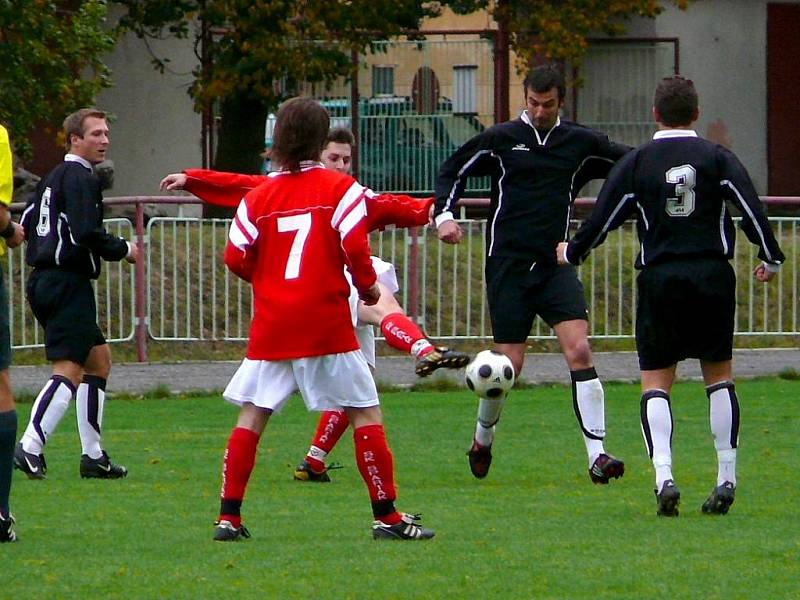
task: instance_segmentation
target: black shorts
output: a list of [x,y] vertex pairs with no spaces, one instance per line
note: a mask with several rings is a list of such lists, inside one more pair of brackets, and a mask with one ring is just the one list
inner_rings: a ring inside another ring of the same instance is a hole
[[26,294],[34,316],[45,331],[45,350],[47,361],[68,360],[83,365],[93,347],[107,343],[97,323],[97,312],[92,284],[88,277],[68,272],[52,270],[34,270],[26,284]]
[[513,258],[497,257],[488,257],[485,270],[487,294],[494,341],[498,343],[524,343],[529,335],[535,318],[538,314],[551,328],[560,322],[577,319],[586,320],[588,314],[582,285],[573,266],[531,266],[530,262]]
[[735,309],[735,276],[732,266],[725,260],[717,259],[696,258],[646,267],[637,277],[636,343],[641,371],[667,368],[686,358],[696,358],[716,362],[731,360]]

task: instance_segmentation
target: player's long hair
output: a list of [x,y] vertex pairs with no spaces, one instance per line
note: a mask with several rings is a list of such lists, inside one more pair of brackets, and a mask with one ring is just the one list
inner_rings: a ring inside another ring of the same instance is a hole
[[326,109],[313,99],[299,97],[290,99],[283,103],[277,113],[270,156],[273,163],[279,165],[281,169],[296,172],[300,170],[300,162],[305,161],[318,161],[325,145],[330,123],[329,115]]

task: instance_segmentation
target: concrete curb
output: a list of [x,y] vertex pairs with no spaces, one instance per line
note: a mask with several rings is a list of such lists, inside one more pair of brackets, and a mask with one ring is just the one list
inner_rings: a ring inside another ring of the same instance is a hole
[[[109,392],[142,393],[163,387],[173,392],[206,391],[213,392],[222,390],[239,365],[239,361],[187,361],[172,363],[123,363],[114,365],[108,387]],[[800,348],[780,349],[747,349],[734,351],[734,374],[738,379],[762,376],[773,376],[788,371],[800,372]],[[376,380],[383,385],[408,386],[424,381],[444,379],[462,383],[463,371],[439,371],[427,380],[417,378],[414,373],[414,362],[410,357],[384,356],[377,359]],[[522,375],[523,380],[530,383],[570,383],[569,374],[562,356],[556,353],[538,353],[527,355]],[[594,354],[595,364],[602,381],[638,381],[638,364],[635,352],[600,352]],[[49,365],[36,366],[12,366],[10,370],[12,386],[16,393],[36,394],[50,375]],[[699,379],[701,375],[698,360],[689,360],[679,365],[678,376],[683,379]]]

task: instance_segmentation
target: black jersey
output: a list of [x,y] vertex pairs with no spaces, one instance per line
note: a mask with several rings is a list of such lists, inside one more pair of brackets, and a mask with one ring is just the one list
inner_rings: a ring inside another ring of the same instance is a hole
[[732,258],[734,253],[735,228],[726,203],[731,202],[742,214],[742,228],[750,241],[759,247],[758,255],[765,263],[780,264],[785,259],[773,234],[759,198],[746,171],[734,154],[723,147],[698,137],[693,130],[667,130],[656,133],[653,140],[641,146],[625,157],[614,167],[600,193],[593,213],[581,226],[567,248],[567,260],[574,265],[585,259],[591,249],[602,243],[608,231],[618,228],[631,214],[636,213],[640,251],[636,261],[637,268],[677,259],[695,256]]
[[45,176],[39,183],[25,210],[21,221],[26,233],[26,263],[34,268],[47,269],[55,268],[96,278],[100,275],[100,259],[119,261],[128,254],[128,246],[125,240],[106,232],[103,226],[103,208],[100,182],[89,167],[67,155],[67,159]]
[[518,258],[546,264],[555,264],[555,244],[566,239],[573,200],[580,189],[590,180],[605,177],[615,162],[631,148],[610,142],[606,135],[575,123],[558,120],[555,126],[543,137],[534,127],[524,111],[519,118],[493,126],[469,140],[444,162],[439,171],[435,191],[435,216],[453,211],[464,190],[467,176],[491,176],[490,213],[487,224],[487,256]]

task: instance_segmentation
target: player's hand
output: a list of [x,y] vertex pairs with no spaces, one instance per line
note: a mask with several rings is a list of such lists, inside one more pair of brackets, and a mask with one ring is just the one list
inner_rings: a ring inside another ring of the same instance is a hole
[[14,234],[11,238],[7,238],[5,241],[8,248],[15,248],[21,245],[25,239],[25,232],[23,227],[19,223],[13,222]]
[[381,294],[380,285],[376,282],[369,288],[364,292],[359,292],[359,298],[365,305],[370,306],[377,304]]
[[172,173],[164,177],[159,184],[159,189],[172,191],[184,189],[187,179],[187,175],[183,173]]
[[560,266],[564,266],[570,264],[566,258],[566,251],[568,244],[567,242],[559,242],[556,247],[556,254],[557,264]]
[[449,244],[458,244],[463,236],[463,232],[460,226],[453,220],[449,220],[441,223],[437,229],[437,233],[439,240]]
[[130,242],[130,249],[129,253],[125,258],[126,262],[133,264],[137,262],[140,252],[139,245],[134,242]]
[[432,203],[429,209],[428,220],[428,225],[431,227],[435,227],[435,223],[434,214],[435,205]]
[[775,272],[769,270],[764,262],[762,262],[756,266],[753,272],[755,279],[760,282],[768,282],[775,276]]

